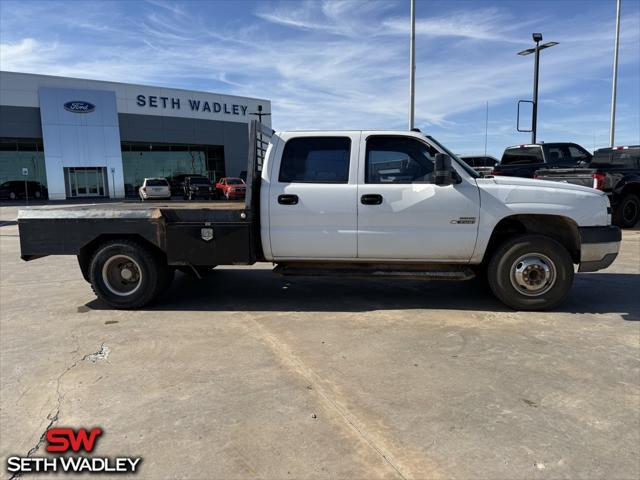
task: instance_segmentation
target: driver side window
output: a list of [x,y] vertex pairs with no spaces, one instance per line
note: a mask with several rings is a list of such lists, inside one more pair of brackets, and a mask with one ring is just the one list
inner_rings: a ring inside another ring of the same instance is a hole
[[379,184],[396,183],[406,184],[415,183],[434,183],[434,159],[437,152],[434,148],[410,137],[392,136],[372,136],[367,139],[365,183]]

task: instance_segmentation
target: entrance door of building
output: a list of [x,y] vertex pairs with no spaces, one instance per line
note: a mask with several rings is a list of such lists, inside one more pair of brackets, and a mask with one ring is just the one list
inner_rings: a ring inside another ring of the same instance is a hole
[[105,177],[105,172],[106,168],[102,167],[88,167],[76,168],[72,167],[67,169],[67,180],[69,192],[71,197],[94,197],[105,196],[106,192]]

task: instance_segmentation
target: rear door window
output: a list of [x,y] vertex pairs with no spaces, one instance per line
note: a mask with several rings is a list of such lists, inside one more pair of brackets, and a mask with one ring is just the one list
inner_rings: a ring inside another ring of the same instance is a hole
[[289,140],[285,145],[280,167],[279,178],[279,183],[313,183],[348,184],[351,140],[347,137],[300,137]]
[[503,165],[530,164],[543,163],[542,150],[540,147],[519,147],[505,150],[500,163]]
[[568,150],[565,146],[561,146],[555,147],[556,146],[546,147],[546,162],[551,165],[564,164],[571,164],[572,160]]

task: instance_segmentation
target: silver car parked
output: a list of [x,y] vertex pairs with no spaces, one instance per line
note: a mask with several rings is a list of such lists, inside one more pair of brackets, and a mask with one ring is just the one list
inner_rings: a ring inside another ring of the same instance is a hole
[[139,190],[139,195],[142,202],[148,199],[171,199],[171,194],[169,182],[164,178],[145,178]]

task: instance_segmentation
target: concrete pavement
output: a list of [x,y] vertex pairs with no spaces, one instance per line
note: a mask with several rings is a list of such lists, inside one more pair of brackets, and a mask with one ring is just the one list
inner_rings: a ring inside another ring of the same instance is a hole
[[298,278],[282,278],[271,273],[269,264],[251,268],[220,268],[201,282],[180,274],[161,302],[143,311],[122,312],[105,309],[95,298],[72,257],[51,257],[26,263],[20,260],[14,210],[3,206],[0,215],[0,261],[0,456],[4,467],[7,455],[45,455],[41,437],[49,425],[104,428],[95,455],[143,456],[139,478],[408,478],[425,479],[638,478],[640,474],[640,230],[624,231],[622,254],[608,271],[578,275],[568,300],[554,312],[522,313],[507,309],[475,282],[456,283]]

